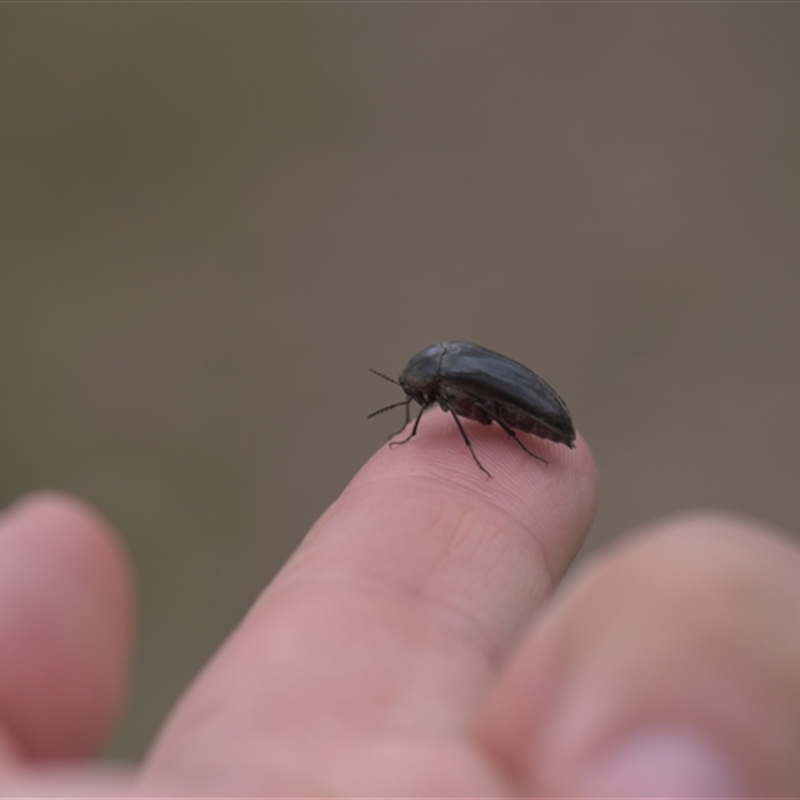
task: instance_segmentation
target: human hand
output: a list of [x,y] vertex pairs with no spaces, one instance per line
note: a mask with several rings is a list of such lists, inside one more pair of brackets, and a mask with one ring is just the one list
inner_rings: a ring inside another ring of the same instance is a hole
[[476,469],[449,417],[432,409],[412,444],[378,451],[313,528],[301,546],[182,698],[140,768],[104,770],[86,760],[102,744],[122,705],[132,637],[132,590],[124,555],[106,524],[78,502],[56,494],[28,497],[0,517],[0,793],[7,795],[153,795],[282,796],[791,795],[800,793],[800,555],[793,546],[757,522],[726,515],[684,515],[641,530],[579,568],[552,597],[589,529],[597,497],[592,457],[581,439],[574,450],[532,439],[549,464],[533,460],[496,428],[471,427],[470,436],[495,479]]

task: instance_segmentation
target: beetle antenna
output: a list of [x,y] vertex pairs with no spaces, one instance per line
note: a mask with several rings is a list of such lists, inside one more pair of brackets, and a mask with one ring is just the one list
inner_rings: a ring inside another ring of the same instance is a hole
[[[398,381],[375,370],[371,368],[368,368],[370,372],[371,372],[396,385],[400,385]],[[380,412],[375,412],[378,413]]]
[[399,406],[404,405],[408,406],[408,401],[404,400],[390,405],[380,409],[368,415],[367,419],[369,419],[394,408]]

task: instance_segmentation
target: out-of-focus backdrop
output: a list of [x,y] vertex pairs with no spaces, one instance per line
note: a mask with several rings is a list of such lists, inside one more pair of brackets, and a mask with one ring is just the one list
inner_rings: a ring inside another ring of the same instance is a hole
[[524,362],[558,388],[595,453],[602,479],[602,505],[585,551],[658,514],[699,505],[738,509],[800,532],[800,6],[791,4],[148,4],[4,4],[0,20],[0,504],[37,486],[70,489],[99,507],[120,529],[132,553],[141,587],[141,638],[131,708],[109,752],[131,758],[141,754],[171,704],[320,514],[402,417],[366,421],[367,413],[401,396],[366,367],[396,375],[417,349],[443,339],[470,339]]

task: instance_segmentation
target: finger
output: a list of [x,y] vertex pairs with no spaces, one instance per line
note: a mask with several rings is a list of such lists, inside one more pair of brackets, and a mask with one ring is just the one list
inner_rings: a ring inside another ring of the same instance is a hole
[[122,798],[163,797],[181,797],[180,787],[162,787],[162,791],[157,795],[152,793],[146,795],[142,793],[141,786],[134,775],[124,769],[106,766],[77,767],[51,763],[46,765],[41,765],[10,777],[3,781],[1,792],[3,797],[12,798],[83,798],[112,798],[118,800]]
[[527,436],[526,444],[548,460],[547,465],[529,456],[499,428],[466,424],[476,452],[495,477],[489,479],[476,467],[451,419],[437,411],[424,417],[419,435],[405,445],[380,450],[316,524],[299,549],[181,703],[151,755],[152,773],[203,777],[205,786],[229,778],[232,763],[244,760],[266,782],[236,790],[306,794],[319,791],[320,773],[333,768],[344,774],[352,742],[361,737],[449,737],[462,730],[495,669],[529,615],[547,599],[585,537],[594,510],[596,486],[592,459],[583,441],[575,451]]
[[797,549],[761,524],[729,515],[692,515],[661,522],[601,558],[577,576],[515,656],[478,719],[477,735],[517,777],[520,791],[530,794],[569,796],[796,796],[800,791],[800,561]]
[[25,497],[0,514],[0,736],[0,771],[7,771],[26,758],[57,758],[89,756],[104,742],[117,716],[124,696],[133,625],[132,592],[126,556],[105,522],[75,498],[54,493],[41,493]]

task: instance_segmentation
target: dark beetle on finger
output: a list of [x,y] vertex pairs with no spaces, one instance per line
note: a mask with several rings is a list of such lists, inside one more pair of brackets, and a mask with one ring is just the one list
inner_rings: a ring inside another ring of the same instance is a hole
[[479,468],[490,477],[490,473],[483,467],[459,418],[464,417],[488,425],[495,421],[531,456],[547,464],[546,460],[530,451],[514,431],[519,430],[574,448],[575,432],[571,418],[565,403],[545,381],[523,365],[497,353],[471,343],[454,341],[435,344],[421,351],[410,360],[397,381],[374,370],[375,374],[401,386],[407,396],[405,400],[370,413],[369,418],[401,405],[406,407],[406,426],[410,420],[410,402],[415,400],[421,407],[411,432],[406,438],[393,444],[403,444],[415,437],[423,412],[437,402],[442,409],[451,413],[467,446]]

